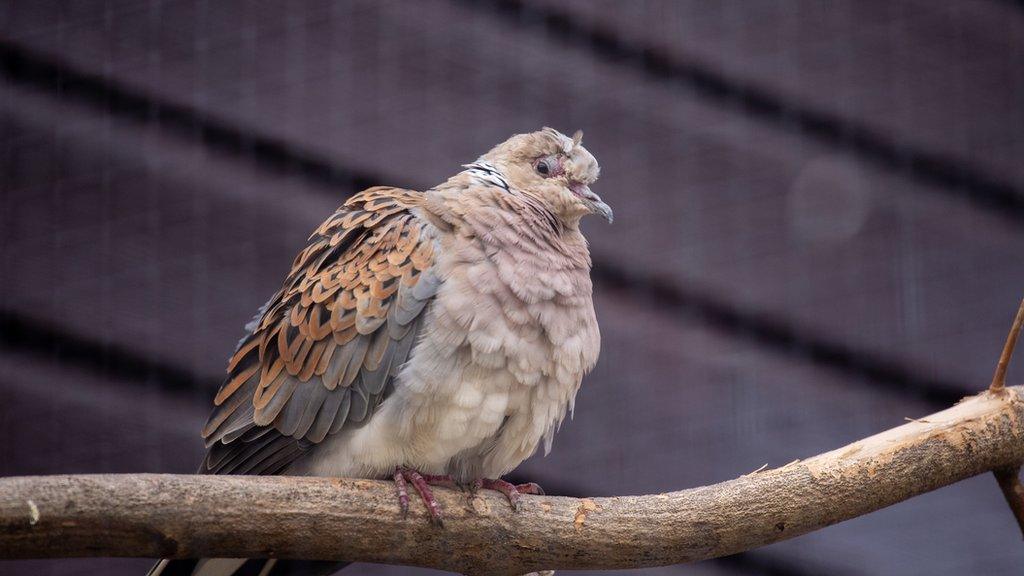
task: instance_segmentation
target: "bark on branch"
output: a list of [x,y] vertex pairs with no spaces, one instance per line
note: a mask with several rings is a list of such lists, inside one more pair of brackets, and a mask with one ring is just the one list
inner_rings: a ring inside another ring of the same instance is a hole
[[867,513],[990,470],[1013,469],[1024,460],[1024,390],[1012,386],[999,394],[988,392],[972,397],[949,409],[809,459],[713,485],[658,495],[601,498],[525,497],[522,512],[512,513],[501,495],[484,493],[472,499],[458,491],[437,490],[448,517],[443,529],[431,525],[417,505],[407,519],[401,519],[391,486],[385,482],[310,478],[135,475],[24,477],[0,479],[0,558],[96,556],[205,557],[293,557],[420,565],[470,574],[513,575],[539,569],[630,568],[688,562],[739,552],[802,534]]

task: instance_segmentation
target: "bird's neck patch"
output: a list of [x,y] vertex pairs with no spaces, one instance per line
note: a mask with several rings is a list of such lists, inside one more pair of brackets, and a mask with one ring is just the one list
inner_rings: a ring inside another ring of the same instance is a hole
[[507,180],[501,172],[492,164],[485,161],[479,160],[473,163],[464,165],[467,170],[463,171],[471,176],[475,183],[485,186],[494,186],[502,189],[508,193],[510,190],[510,186]]

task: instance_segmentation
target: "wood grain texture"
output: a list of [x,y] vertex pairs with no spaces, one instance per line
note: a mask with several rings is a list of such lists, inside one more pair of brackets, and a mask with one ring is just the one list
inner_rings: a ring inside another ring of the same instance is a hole
[[630,568],[689,562],[738,552],[814,531],[990,470],[1010,467],[1024,461],[1024,387],[1011,387],[1003,394],[981,393],[951,408],[812,458],[709,486],[656,495],[602,498],[526,497],[521,513],[513,513],[500,495],[486,492],[472,498],[455,491],[437,490],[448,519],[443,529],[430,525],[418,507],[408,519],[401,519],[390,484],[375,481],[315,478],[124,475],[17,477],[0,480],[0,556],[7,558],[105,556],[193,557],[197,556],[294,557],[418,565],[472,574],[520,574],[535,569]]

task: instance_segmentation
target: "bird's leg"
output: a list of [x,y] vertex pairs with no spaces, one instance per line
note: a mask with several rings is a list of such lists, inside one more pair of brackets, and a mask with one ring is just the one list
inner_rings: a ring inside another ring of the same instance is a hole
[[407,490],[407,484],[412,484],[427,508],[432,522],[438,525],[443,525],[441,507],[433,495],[430,485],[454,485],[454,481],[450,477],[440,476],[425,476],[410,468],[400,466],[396,468],[393,478],[403,517],[407,516],[409,505],[409,498]]
[[537,484],[533,482],[516,485],[501,479],[491,479],[483,478],[474,481],[474,489],[487,489],[499,491],[506,496],[510,504],[515,511],[519,511],[520,507],[520,498],[521,494],[541,495],[545,494],[542,488]]

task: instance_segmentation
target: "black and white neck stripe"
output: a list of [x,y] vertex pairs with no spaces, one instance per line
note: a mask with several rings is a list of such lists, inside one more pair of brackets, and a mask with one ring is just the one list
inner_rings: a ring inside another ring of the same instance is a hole
[[478,161],[470,164],[464,165],[468,174],[479,183],[486,186],[496,186],[508,192],[511,190],[508,182],[498,169],[490,163],[483,161]]

